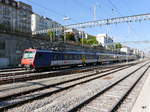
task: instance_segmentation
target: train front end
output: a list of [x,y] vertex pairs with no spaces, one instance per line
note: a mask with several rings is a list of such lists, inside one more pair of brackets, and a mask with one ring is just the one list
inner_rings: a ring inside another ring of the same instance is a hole
[[21,65],[26,68],[28,69],[32,69],[35,68],[34,61],[34,60],[36,53],[36,49],[27,49],[23,51],[25,52],[24,53],[21,61]]

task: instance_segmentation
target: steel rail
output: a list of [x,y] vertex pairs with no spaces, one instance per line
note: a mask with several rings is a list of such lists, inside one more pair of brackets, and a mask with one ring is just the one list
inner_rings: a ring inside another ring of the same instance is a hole
[[[69,69],[57,71],[54,71],[46,73],[42,72],[38,73],[29,72],[29,75],[27,71],[25,74],[18,73],[18,76],[17,74],[13,74],[10,76],[9,74],[9,77],[1,77],[0,84],[0,85],[5,84],[17,82],[19,82],[33,80],[44,78],[53,77],[55,76],[56,78],[56,76],[67,75],[75,73],[78,73],[90,71],[94,69],[98,69],[99,68],[100,70],[101,66],[98,66],[98,67],[82,68],[83,67],[79,68]],[[124,65],[118,65],[115,67],[120,66],[118,67],[122,66],[126,66]],[[140,63],[141,62],[138,62],[134,64]],[[131,63],[130,65],[133,65],[134,63],[133,64]]]
[[[150,63],[148,61],[147,63],[141,66],[132,72],[127,75],[121,79],[117,81],[108,87],[99,92],[86,100],[80,103],[76,106],[69,110],[68,112],[73,112],[77,111],[92,101],[96,98],[103,94],[107,91],[115,86],[119,83],[127,78],[142,68],[148,64]],[[114,112],[116,111],[111,111]]]
[[[56,93],[66,90],[80,84],[83,84],[96,79],[101,78],[105,76],[109,75],[118,71],[120,71],[127,68],[131,67],[131,65],[129,66],[120,68],[116,70],[115,69],[117,68],[113,69],[115,70],[113,71],[110,70],[110,72],[106,71],[109,72],[99,76],[97,76],[93,78],[83,81],[79,82],[63,88],[61,88],[55,91],[50,92],[34,97],[33,98],[18,102],[17,102],[13,104],[8,105],[3,107],[0,107],[0,111],[9,110],[7,109],[13,108],[17,106],[19,106],[32,101],[48,96],[49,96]],[[59,85],[71,82],[82,79],[86,78],[91,76],[101,74],[99,73],[93,73],[95,74],[90,74],[92,75],[85,76],[78,78],[66,81],[57,83],[55,84],[40,88],[24,92],[19,93],[17,94],[11,95],[4,97],[0,98],[0,101],[6,101],[12,98],[13,98],[23,95],[27,94],[41,90],[46,89],[52,87],[59,86]]]
[[126,98],[131,92],[133,89],[135,87],[142,77],[143,77],[150,67],[149,65],[147,68],[135,82],[130,88],[123,96],[118,103],[114,106],[110,112],[116,112]]

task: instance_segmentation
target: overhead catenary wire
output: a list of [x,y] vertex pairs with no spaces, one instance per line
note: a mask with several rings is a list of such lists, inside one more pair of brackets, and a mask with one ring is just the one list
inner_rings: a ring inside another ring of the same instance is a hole
[[[72,0],[74,2],[74,4],[76,4],[76,6],[78,6],[79,8],[83,8],[81,9],[83,11],[83,10],[86,10],[87,13],[91,13],[91,6],[88,5],[88,4],[86,4],[87,2],[84,1],[80,1],[80,0]],[[84,12],[82,16],[84,16],[84,20],[86,17],[88,20],[92,18],[89,18],[90,16],[86,16],[84,15]],[[82,5],[82,7],[81,6]],[[91,5],[91,4],[90,4]],[[93,16],[93,15],[92,16]]]
[[[120,16],[123,16],[119,11],[117,7],[115,5],[111,0],[107,0],[116,11]],[[135,35],[137,38],[138,36],[136,32],[132,26],[130,26],[132,25],[127,22],[127,24],[132,31]]]
[[65,15],[57,12],[51,9],[41,5],[42,4],[39,4],[30,0],[25,0],[39,7],[51,12],[56,15],[62,17],[66,16]]
[[[134,22],[141,21],[139,22],[143,21],[150,20],[150,13],[145,13],[147,14],[141,14],[129,16],[119,17],[107,19],[102,20],[90,21],[79,23],[67,25],[64,27],[73,28],[85,28],[92,27],[101,26],[113,24],[117,24],[129,22]],[[46,30],[36,31],[32,33],[36,34],[39,33],[43,33],[47,32],[47,30],[50,30],[48,29]],[[61,29],[60,28],[60,27],[56,28],[52,28],[51,30]]]
[[[52,9],[46,7],[42,5],[37,3],[30,0],[24,0],[39,7],[43,9],[49,11],[47,12],[51,12],[62,19],[65,17],[66,17],[66,15],[58,12]],[[71,21],[74,21],[74,19],[72,20],[71,18]]]
[[[97,8],[98,6],[100,9],[100,5],[96,3],[96,4],[91,5],[93,6],[89,6],[84,3],[82,3],[77,0],[73,0],[73,2],[77,5],[82,5],[83,6],[82,9],[83,7],[86,8],[91,12],[91,8],[92,10],[92,14],[93,18],[92,19],[96,20],[98,16],[100,19],[100,16],[96,14]],[[99,32],[99,30],[95,28],[93,29],[98,32]],[[93,12],[94,9],[92,8],[95,8],[95,12]],[[81,29],[84,30],[82,28],[79,28],[80,31]],[[90,29],[91,29],[91,28],[90,27]]]
[[118,43],[124,43],[127,44],[125,43],[138,44],[150,44],[150,41],[149,40],[146,40],[142,41],[121,41]]

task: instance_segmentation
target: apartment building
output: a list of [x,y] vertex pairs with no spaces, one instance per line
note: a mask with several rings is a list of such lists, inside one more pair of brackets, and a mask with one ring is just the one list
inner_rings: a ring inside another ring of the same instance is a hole
[[18,32],[27,33],[31,33],[31,18],[32,10],[32,6],[29,5],[19,1],[20,2],[18,2],[14,0],[0,0],[0,29],[1,31]]
[[98,34],[96,37],[96,38],[100,45],[101,43],[103,47],[107,47],[111,45],[113,45],[113,39],[109,36],[106,34]]
[[[49,29],[53,28],[62,27],[64,27],[62,25],[55,21],[49,18],[42,16],[38,14],[34,14],[36,13],[32,14],[31,19],[31,26],[32,32],[37,31]],[[57,36],[62,35],[63,35],[63,30],[59,30],[55,31],[55,32]],[[44,33],[41,35],[47,35],[47,33],[44,34]]]

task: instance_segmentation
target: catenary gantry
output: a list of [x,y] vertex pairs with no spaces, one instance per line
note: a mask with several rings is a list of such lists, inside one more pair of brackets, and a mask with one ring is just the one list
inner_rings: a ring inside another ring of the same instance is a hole
[[48,29],[38,31],[34,31],[33,34],[34,35],[38,34],[47,33],[49,31],[56,31],[63,30],[65,28],[83,28],[94,27],[106,25],[115,24],[123,23],[128,22],[139,22],[147,20],[150,20],[150,13],[145,13],[147,14],[142,14],[129,16],[119,17],[107,19],[99,20],[85,22],[73,24],[67,25],[60,27]]

